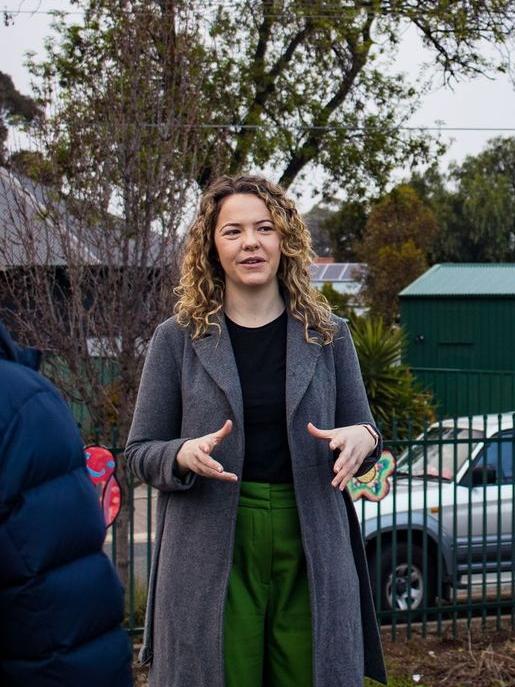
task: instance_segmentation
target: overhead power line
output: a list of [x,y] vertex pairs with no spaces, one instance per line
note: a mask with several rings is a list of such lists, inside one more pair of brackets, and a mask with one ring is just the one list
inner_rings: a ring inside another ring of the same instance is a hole
[[[342,8],[336,13],[322,13],[316,14],[300,13],[290,10],[278,11],[274,13],[266,12],[259,15],[264,18],[276,19],[296,16],[300,19],[310,19],[314,20],[325,19],[339,19],[346,14],[355,16],[357,12]],[[65,16],[84,16],[84,12],[69,10],[61,10],[57,9],[49,10],[11,10],[3,8],[0,11],[5,14],[14,18],[20,15],[27,15],[31,16],[40,15],[46,15],[51,16],[59,14]],[[385,15],[385,12],[378,11],[375,15]],[[128,11],[123,14],[134,14],[137,12],[132,12]],[[214,5],[207,9],[217,9]]]
[[[360,8],[352,7],[330,6],[315,8],[312,4],[302,5],[297,4],[294,8],[276,8],[271,5],[263,12],[264,16],[281,16],[285,15],[298,14],[304,17],[316,18],[317,17],[337,17],[343,14],[350,14],[354,15],[361,10],[365,11],[369,8],[364,7]],[[36,15],[43,14],[41,15],[60,13],[66,15],[83,15],[85,11],[73,10],[64,10],[60,8],[34,9],[23,9],[15,7],[7,7],[5,4],[0,11],[15,15],[21,14]],[[241,9],[241,3],[233,2],[229,3],[219,2],[203,2],[200,0],[197,2],[189,1],[189,7],[196,9],[216,9],[220,8],[227,9],[236,8]],[[140,11],[145,11],[145,8],[134,8],[129,10],[118,10],[122,12],[129,14]],[[251,9],[260,10],[264,10],[263,6],[256,5]],[[384,13],[379,7],[375,13]],[[306,13],[301,11],[306,9]]]
[[[366,12],[373,9],[365,4],[361,7],[332,5],[313,7],[313,3],[301,4],[297,3],[294,8],[276,8],[273,3],[268,3],[268,9],[266,4],[262,5],[256,5],[252,8],[260,12],[260,16],[268,18],[276,18],[295,15],[302,18],[311,19],[337,19],[344,15],[355,16],[360,12]],[[22,15],[53,15],[58,13],[67,16],[83,16],[84,11],[74,10],[63,10],[59,8],[51,8],[45,9],[37,8],[32,10],[15,7],[8,7],[4,5],[0,10],[0,12],[13,16]],[[241,2],[218,2],[214,0],[199,1],[190,0],[189,6],[198,9],[229,9],[233,8],[241,9]],[[502,10],[498,11],[492,10],[489,15],[509,18],[510,14]],[[380,7],[372,10],[375,15],[389,15],[387,11]],[[134,8],[133,10],[122,10],[128,14],[132,14],[145,9]]]
[[[293,124],[273,125],[266,123],[259,124],[227,123],[183,124],[178,123],[170,124],[166,122],[161,123],[151,122],[138,122],[133,125],[142,128],[157,128],[165,130],[172,129],[198,129],[255,130],[270,129],[282,131],[294,131],[298,132],[342,130],[353,132],[358,131],[367,131],[367,126],[346,125],[342,124],[314,125],[297,125]],[[515,127],[491,126],[479,126],[475,127],[465,126],[409,125],[390,126],[391,131],[433,132],[443,133],[462,132],[515,132]],[[106,122],[105,117],[87,120],[92,124]]]
[[[273,127],[268,124],[255,124],[251,125],[240,123],[228,123],[222,124],[208,123],[206,124],[174,124],[172,128],[211,129],[244,129],[249,130],[270,129],[274,128],[278,130],[313,131],[320,131],[340,129],[344,129],[350,131],[364,131],[368,127],[358,126],[348,126],[341,124],[319,126],[293,125],[277,125]],[[444,132],[515,132],[515,127],[475,127],[417,126],[404,126],[392,126],[391,129],[403,131],[421,131]],[[149,123],[143,122],[138,125],[147,128],[166,128],[167,124]]]

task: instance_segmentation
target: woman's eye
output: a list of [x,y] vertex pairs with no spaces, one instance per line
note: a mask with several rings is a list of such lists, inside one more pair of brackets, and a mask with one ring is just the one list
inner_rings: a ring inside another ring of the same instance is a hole
[[275,228],[271,225],[263,225],[259,227],[260,230],[271,231]]

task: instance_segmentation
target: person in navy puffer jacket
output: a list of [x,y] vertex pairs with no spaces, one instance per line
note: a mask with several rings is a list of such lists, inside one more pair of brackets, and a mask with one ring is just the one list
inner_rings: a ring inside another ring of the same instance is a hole
[[82,442],[75,422],[67,406],[51,383],[38,373],[39,352],[16,345],[0,321],[0,686],[5,687],[128,687],[132,686],[130,645],[127,633],[120,625],[123,617],[123,591],[111,563],[102,550],[105,528],[95,491],[87,473]]

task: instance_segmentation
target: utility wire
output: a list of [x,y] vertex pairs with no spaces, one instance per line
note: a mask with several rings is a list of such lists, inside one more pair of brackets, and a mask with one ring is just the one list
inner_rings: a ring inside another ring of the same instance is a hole
[[[273,129],[287,131],[325,131],[341,129],[348,131],[365,131],[367,127],[361,126],[348,126],[341,124],[319,126],[315,125],[311,126],[301,125],[278,125],[273,127],[268,124],[255,124],[251,125],[239,123],[231,123],[221,124],[210,123],[206,124],[174,124],[172,128],[178,129],[182,128],[187,129],[243,129],[248,130]],[[467,127],[425,126],[391,126],[392,130],[399,131],[420,131],[443,132],[515,132],[515,127]],[[144,128],[167,128],[167,124],[149,123],[144,122],[137,125]],[[105,120],[95,120],[100,122]]]
[[[324,125],[280,125],[272,126],[266,123],[260,124],[226,123],[186,124],[176,124],[170,125],[165,122],[161,123],[149,122],[140,122],[135,125],[140,128],[179,129],[192,129],[259,130],[263,129],[300,132],[342,130],[353,132],[358,131],[366,131],[368,127],[342,124]],[[434,132],[442,133],[451,132],[515,132],[515,127],[491,127],[483,126],[479,127],[451,126],[401,125],[399,126],[391,126],[391,131]],[[105,122],[105,119],[92,119],[90,123]]]
[[[288,14],[298,13],[300,16],[312,18],[323,17],[337,17],[343,14],[350,14],[354,15],[361,11],[366,11],[367,7],[344,7],[332,6],[315,8],[311,5],[296,5],[295,8],[280,8],[256,6],[247,9],[264,10],[263,16],[280,16]],[[82,15],[85,11],[73,10],[64,10],[56,8],[38,9],[26,9],[10,8],[5,5],[0,10],[13,15],[22,14],[36,15],[39,14],[51,14],[58,13],[65,14]],[[216,9],[220,8],[227,9],[242,9],[241,3],[225,3],[224,2],[190,2],[189,7],[196,9]],[[120,10],[124,13],[129,14],[140,12],[144,12],[146,8],[134,8],[131,10]],[[301,13],[302,9],[311,13],[309,14]],[[377,12],[382,13],[379,7]]]
[[[366,5],[359,7],[342,7],[335,5],[317,8],[310,4],[304,5],[298,5],[294,8],[275,9],[271,3],[267,9],[265,5],[257,5],[251,8],[257,10],[266,9],[259,15],[265,18],[276,18],[295,15],[300,18],[313,19],[337,19],[346,14],[353,16],[360,12],[371,10],[377,15],[388,16],[389,12],[382,8],[374,9]],[[85,11],[73,10],[63,10],[56,8],[31,10],[27,9],[9,8],[5,5],[0,11],[11,16],[24,15],[52,15],[56,14],[82,16]],[[241,3],[231,3],[215,2],[189,2],[190,7],[197,9],[216,9],[221,8],[242,10]],[[491,11],[491,17],[496,15],[507,17],[507,13],[502,11]],[[134,8],[133,10],[123,11],[129,14],[146,11],[143,9]],[[318,13],[314,14],[312,10],[318,10]],[[305,8],[306,12],[298,11]]]
[[[269,13],[269,12],[258,15],[263,18],[275,19],[296,16],[300,19],[310,19],[314,20],[327,19],[340,19],[346,14],[356,16],[356,12],[349,9],[340,9],[338,13],[328,14],[330,13],[316,14],[298,13],[293,10],[285,10],[281,12]],[[68,10],[60,10],[56,9],[50,10],[11,10],[4,8],[0,10],[4,14],[14,18],[19,15],[45,15],[84,16],[84,12]],[[135,14],[139,11],[135,10],[132,12],[124,12],[124,14]],[[387,12],[376,12],[383,16],[387,16]],[[217,9],[214,5],[210,9]],[[145,10],[139,10],[142,12]]]
[[[450,132],[515,132],[515,127],[468,127],[458,126],[454,127],[440,126],[398,126],[394,130],[407,131]],[[10,9],[5,6],[0,11],[15,16],[20,14],[27,15],[52,15],[58,13],[69,15],[81,16],[85,13],[80,11],[51,9],[44,10],[40,9],[29,10],[17,9]],[[272,127],[266,124],[251,125],[239,123],[227,124],[178,125],[174,128],[238,129],[246,129],[255,130]],[[342,128],[351,131],[364,130],[364,127],[347,127],[341,125],[309,126],[278,126],[277,129],[282,130],[310,131],[323,130],[332,130]],[[324,18],[340,18],[343,12],[355,14],[357,8],[345,7],[339,7],[332,5],[323,9],[338,9],[338,14],[327,14],[313,15],[303,14],[298,16],[311,19]],[[205,2],[199,2],[199,7],[225,8],[240,7],[242,3],[226,2],[218,2],[214,0],[205,0]],[[274,13],[276,14],[262,15],[272,18],[292,14],[291,10]],[[151,128],[163,128],[163,125],[154,123],[143,123],[139,126]],[[313,4],[305,4],[306,9],[313,9]],[[272,8],[274,3],[266,3]],[[191,5],[197,4],[191,1]],[[364,5],[361,9],[367,9]]]

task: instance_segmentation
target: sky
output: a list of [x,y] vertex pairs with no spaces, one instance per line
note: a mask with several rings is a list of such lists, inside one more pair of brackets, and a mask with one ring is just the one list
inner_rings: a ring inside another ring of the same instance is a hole
[[[498,135],[515,136],[515,87],[509,76],[500,74],[494,79],[482,77],[455,85],[453,90],[441,86],[436,79],[430,92],[423,96],[421,107],[412,118],[408,125],[429,127],[436,126],[465,129],[497,129],[488,131],[442,131],[442,139],[450,144],[448,151],[440,163],[444,167],[452,160],[459,162],[467,155],[479,153],[489,138]],[[78,11],[68,0],[0,0],[0,9],[19,10],[25,12],[17,15],[13,24],[9,26],[0,25],[0,70],[11,75],[18,90],[30,95],[30,76],[24,64],[27,51],[33,51],[42,56],[44,39],[50,34],[51,15],[40,13],[53,9]],[[417,81],[427,73],[424,63],[429,58],[414,30],[404,33],[394,66],[396,70],[405,72],[411,80]],[[301,211],[307,211],[317,199],[313,199],[308,183],[297,188],[302,194],[297,202]],[[404,170],[398,170],[398,177],[402,176]],[[513,128],[511,132],[502,130]],[[32,13],[36,9],[39,13]]]

